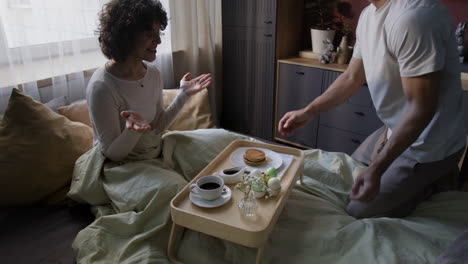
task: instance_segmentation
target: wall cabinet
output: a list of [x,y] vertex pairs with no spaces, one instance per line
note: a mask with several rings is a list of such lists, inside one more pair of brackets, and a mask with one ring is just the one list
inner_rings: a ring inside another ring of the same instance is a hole
[[[285,137],[276,132],[275,139],[283,142],[308,148],[318,148],[329,151],[343,152],[350,154],[360,145],[367,136],[383,125],[377,115],[373,107],[368,88],[364,85],[357,93],[347,100],[347,102],[321,114],[306,127],[297,131],[293,136]],[[277,103],[275,123],[277,124],[284,114],[292,110],[296,110],[304,107],[317,97],[324,93],[329,86],[344,70],[344,66],[339,66],[335,69],[329,66],[326,67],[313,60],[300,59],[280,60],[278,64]]]
[[[273,140],[274,121],[275,73],[277,59],[294,55],[297,51],[300,43],[301,16],[300,16],[303,5],[301,1],[273,0],[223,0],[222,4],[223,28],[223,97],[221,121],[221,127],[268,140]],[[283,42],[286,38],[289,42]]]
[[[375,112],[367,86],[361,89],[345,103],[321,115],[305,127],[290,137],[284,137],[278,134],[277,129],[279,120],[286,112],[302,108],[325,91],[332,82],[346,69],[345,65],[328,64],[324,65],[309,59],[293,58],[301,48],[302,38],[304,1],[276,0],[222,0],[223,46],[223,96],[221,122],[221,127],[267,140],[275,140],[306,148],[320,148],[330,151],[342,151],[349,154],[370,134],[382,125]],[[464,81],[465,121],[468,130],[468,81]]]

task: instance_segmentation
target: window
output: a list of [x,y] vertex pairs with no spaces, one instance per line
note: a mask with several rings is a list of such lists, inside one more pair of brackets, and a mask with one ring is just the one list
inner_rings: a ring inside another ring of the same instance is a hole
[[9,0],[8,3],[8,7],[13,8],[31,8],[31,0]]
[[[102,8],[109,0],[0,0],[0,77],[0,88],[9,86],[48,78],[95,68],[103,65],[106,59],[101,52],[95,33],[98,25],[98,15]],[[171,54],[171,37],[169,26],[165,31],[165,35],[158,50],[159,58],[163,54]],[[168,10],[169,0],[161,0],[163,6]]]
[[8,48],[13,48],[54,43],[79,39],[87,39],[95,37],[94,32],[97,26],[97,15],[101,8],[104,1],[93,0],[10,0],[8,1],[1,1],[0,8],[1,15],[7,41]]

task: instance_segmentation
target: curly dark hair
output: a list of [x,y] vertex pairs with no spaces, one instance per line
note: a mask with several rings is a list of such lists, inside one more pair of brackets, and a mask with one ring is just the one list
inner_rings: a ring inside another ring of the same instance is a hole
[[124,62],[133,48],[135,36],[137,32],[148,31],[153,29],[154,23],[159,23],[161,32],[166,28],[168,21],[167,14],[159,0],[112,0],[104,5],[102,10],[99,14],[99,26],[96,32],[97,33],[100,46],[103,53],[108,59],[112,59],[118,62]]

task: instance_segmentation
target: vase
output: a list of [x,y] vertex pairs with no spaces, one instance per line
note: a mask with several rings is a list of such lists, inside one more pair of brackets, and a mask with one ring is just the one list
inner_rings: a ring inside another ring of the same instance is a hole
[[335,34],[335,30],[325,30],[311,29],[311,33],[312,47],[313,53],[321,54],[322,52],[323,51],[327,49],[326,40],[327,38],[333,43],[334,38]]
[[458,45],[457,48],[459,55],[459,59],[460,63],[462,63],[463,65],[464,59],[464,45]]
[[252,192],[248,193],[250,194],[244,196],[240,201],[239,199],[238,205],[240,212],[242,216],[255,216],[258,205],[256,200],[253,196]]
[[339,55],[337,61],[338,64],[346,64],[348,63],[351,56],[350,55],[350,50],[348,44],[348,40],[347,36],[343,36],[338,49],[339,51]]

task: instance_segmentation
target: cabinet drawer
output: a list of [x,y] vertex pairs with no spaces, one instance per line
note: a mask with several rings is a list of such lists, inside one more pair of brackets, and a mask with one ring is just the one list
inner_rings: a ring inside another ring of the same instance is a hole
[[368,107],[372,109],[373,105],[369,90],[367,85],[363,85],[354,95],[349,98],[347,102],[351,104]]
[[320,84],[322,76],[322,71],[318,69],[304,67],[295,65],[280,63],[279,66],[278,85],[277,98],[277,118],[276,122],[278,122],[284,114],[290,111],[300,109],[308,105],[313,100],[320,95]]
[[280,71],[279,69],[280,77],[284,77],[285,81],[285,88],[297,88],[293,86],[293,82],[300,83],[303,87],[301,88],[311,88],[307,90],[313,90],[313,94],[320,95],[321,91],[321,86],[323,71],[320,69],[285,63],[279,63]]
[[383,125],[373,108],[366,107],[349,104],[342,104],[320,115],[320,124],[339,129],[367,136]]
[[238,0],[234,1],[230,0],[222,0],[222,26],[240,26],[244,27],[249,26],[255,26],[256,21],[255,6],[255,2],[248,0]]
[[222,26],[258,27],[269,28],[275,29],[276,21],[276,1],[266,0],[222,0]]
[[317,135],[318,123],[317,121],[311,121],[306,127],[296,130],[293,135],[289,136],[284,136],[282,135],[278,132],[276,132],[276,138],[284,139],[290,142],[291,142],[302,145],[302,146],[311,148],[315,148],[316,146]]
[[366,136],[361,135],[321,125],[319,128],[317,142],[317,148],[327,151],[336,152],[343,152],[349,155],[351,155],[360,144],[365,140]]
[[277,104],[275,126],[275,136],[296,143],[309,147],[316,147],[316,137],[318,125],[318,119],[313,120],[305,127],[296,131],[294,135],[287,137],[280,135],[277,130],[278,124],[281,119],[287,112],[300,109],[304,107],[321,94],[322,70],[318,69],[283,63],[279,63],[278,86],[277,95]]

